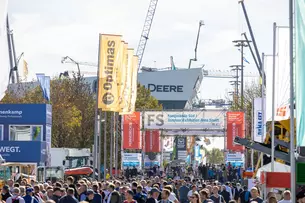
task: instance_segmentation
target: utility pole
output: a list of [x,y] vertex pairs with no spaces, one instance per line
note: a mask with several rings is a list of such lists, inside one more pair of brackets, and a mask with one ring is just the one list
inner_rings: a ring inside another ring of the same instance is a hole
[[231,71],[235,71],[236,75],[237,76],[232,77],[236,79],[232,81],[230,81],[231,85],[233,85],[234,87],[234,94],[233,94],[235,98],[234,101],[237,97],[238,99],[239,93],[239,87],[240,83],[239,79],[240,75],[239,77],[239,71],[241,71],[241,66],[239,65],[232,65],[230,66],[231,70]]
[[241,107],[243,110],[244,93],[244,47],[248,47],[248,45],[246,43],[249,41],[247,40],[236,40],[232,42],[234,43],[236,47],[240,48],[241,56]]

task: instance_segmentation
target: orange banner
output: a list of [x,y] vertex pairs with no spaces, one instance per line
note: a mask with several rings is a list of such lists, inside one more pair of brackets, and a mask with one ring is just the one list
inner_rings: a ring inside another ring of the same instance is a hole
[[227,141],[227,150],[238,152],[244,151],[244,146],[236,144],[234,142],[235,137],[239,137],[244,138],[245,136],[244,115],[244,112],[227,112],[227,137],[226,135]]
[[132,114],[123,116],[123,149],[141,149],[141,138],[140,127],[141,121],[140,112],[135,112]]

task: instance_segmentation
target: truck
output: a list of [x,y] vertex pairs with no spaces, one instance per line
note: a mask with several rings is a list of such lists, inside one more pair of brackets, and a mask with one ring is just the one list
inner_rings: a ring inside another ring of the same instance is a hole
[[85,167],[92,167],[93,163],[93,159],[89,148],[78,149],[76,148],[51,148],[50,151],[51,157],[50,162],[50,166],[46,166],[38,167],[37,177],[38,181],[41,181],[50,180],[53,182],[57,181],[59,179],[63,179],[65,174],[65,171],[71,169]]

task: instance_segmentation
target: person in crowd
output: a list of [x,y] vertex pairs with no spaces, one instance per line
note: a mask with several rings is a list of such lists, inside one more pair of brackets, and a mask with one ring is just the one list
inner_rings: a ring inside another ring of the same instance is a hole
[[54,201],[56,202],[54,203],[59,203],[59,201],[61,197],[61,192],[59,187],[55,187],[53,190],[53,196],[50,198]]
[[200,196],[198,192],[194,192],[190,198],[191,199],[190,203],[201,203]]
[[17,188],[13,188],[12,192],[12,196],[10,197],[8,197],[8,200],[7,198],[6,203],[25,203],[25,201],[20,195],[20,189],[16,187]]
[[214,186],[212,192],[213,190],[213,195],[211,195],[210,199],[215,203],[225,203],[225,201],[223,197],[219,194],[219,188],[216,186]]
[[233,188],[234,193],[233,191],[234,195],[234,200],[238,201],[239,198],[241,193],[243,192],[243,188],[242,190],[241,185],[242,184],[238,183],[237,182],[236,187]]
[[188,196],[189,201],[191,201],[191,197],[193,196],[193,193],[197,192],[197,186],[196,185],[192,185],[191,188],[192,189],[188,192],[187,196]]
[[257,187],[252,187],[250,193],[251,191],[251,196],[252,198],[250,199],[250,203],[254,203],[252,202],[254,201],[258,203],[263,203],[263,199],[259,196],[259,193]]
[[60,197],[59,203],[78,203],[78,201],[75,196],[75,192],[74,188],[68,188],[67,190],[67,194],[61,198]]
[[223,189],[221,190],[220,194],[224,199],[226,203],[227,203],[231,200],[233,199],[230,197],[230,194],[227,190],[227,186],[222,185],[224,186],[220,187]]
[[134,198],[137,202],[138,203],[145,203],[147,199],[147,197],[143,192],[143,187],[140,185],[138,185],[136,190],[136,194],[135,194]]
[[204,189],[200,191],[200,196],[202,203],[209,203],[214,202],[210,199],[209,198],[209,191],[206,189]]
[[126,200],[123,201],[123,203],[138,203],[133,199],[134,195],[134,194],[132,190],[127,190],[126,194],[125,195]]
[[34,189],[32,188],[27,188],[26,190],[26,194],[27,195],[23,196],[23,198],[25,202],[26,203],[39,203],[33,196]]
[[291,203],[291,194],[289,190],[287,190],[283,192],[283,199],[278,202],[280,203]]
[[82,183],[78,190],[79,192],[79,201],[84,201],[87,197],[87,192],[88,188],[87,184],[83,183],[83,185]]
[[102,201],[102,197],[99,193],[99,185],[98,184],[94,184],[92,185],[92,189],[94,192],[94,202],[101,203]]
[[4,185],[2,189],[1,197],[2,201],[6,201],[8,198],[12,196],[10,190],[9,186],[8,185]]
[[146,203],[157,203],[158,201],[158,200],[160,193],[159,189],[158,189],[154,187],[153,187],[150,192],[150,198],[147,199]]
[[88,189],[87,192],[87,196],[85,200],[86,202],[91,203],[95,203],[94,200],[94,191],[90,189]]
[[163,189],[161,194],[161,198],[163,198],[158,202],[161,203],[171,203],[173,202],[169,200],[170,192],[168,189]]
[[277,203],[278,202],[276,198],[276,197],[273,196],[268,199],[268,203]]

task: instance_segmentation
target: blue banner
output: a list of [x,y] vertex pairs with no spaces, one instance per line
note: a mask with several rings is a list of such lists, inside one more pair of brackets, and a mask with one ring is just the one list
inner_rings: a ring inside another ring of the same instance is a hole
[[50,121],[52,122],[52,118],[51,120],[52,115],[51,106],[46,104],[0,104],[0,124],[45,124],[47,120],[46,115],[47,117],[47,110],[48,108],[48,113],[50,117]]
[[35,163],[44,162],[46,157],[46,144],[45,142],[33,141],[1,141],[0,144],[0,155],[4,158],[6,162],[16,162],[31,163]]

